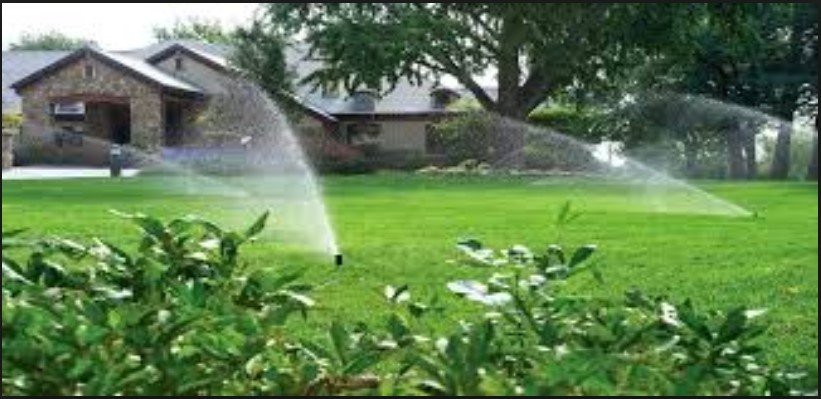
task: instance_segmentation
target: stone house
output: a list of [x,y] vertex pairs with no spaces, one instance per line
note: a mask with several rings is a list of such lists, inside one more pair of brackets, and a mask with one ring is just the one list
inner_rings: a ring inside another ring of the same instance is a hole
[[[3,112],[22,112],[24,123],[17,147],[17,155],[21,162],[32,164],[65,164],[106,165],[111,143],[129,145],[154,154],[166,149],[194,145],[189,136],[190,128],[212,99],[230,90],[234,75],[229,63],[231,48],[189,41],[172,41],[129,52],[109,52],[94,48],[86,48],[70,53],[3,52]],[[304,133],[321,134],[350,145],[369,145],[385,152],[436,153],[435,143],[431,136],[430,126],[450,114],[446,107],[461,97],[461,93],[441,87],[431,81],[418,86],[402,81],[392,93],[380,96],[366,91],[351,93],[318,89],[310,85],[298,85],[294,98],[300,116],[292,123]],[[306,77],[322,65],[305,57],[307,52],[292,47],[287,54],[289,66],[297,77]]]

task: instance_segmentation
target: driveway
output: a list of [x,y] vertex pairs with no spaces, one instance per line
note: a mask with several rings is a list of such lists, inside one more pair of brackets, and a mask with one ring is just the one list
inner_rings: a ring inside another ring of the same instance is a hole
[[[21,180],[56,180],[106,178],[110,177],[110,171],[106,168],[87,168],[43,167],[21,167],[2,172],[2,181]],[[123,177],[128,178],[134,177],[139,174],[139,170],[131,170],[123,170]]]

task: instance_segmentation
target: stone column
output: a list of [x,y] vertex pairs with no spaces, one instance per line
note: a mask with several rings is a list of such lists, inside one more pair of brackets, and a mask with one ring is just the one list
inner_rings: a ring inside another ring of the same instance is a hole
[[2,170],[6,170],[13,167],[14,160],[13,156],[14,150],[14,140],[17,133],[12,131],[3,130],[2,135]]
[[164,105],[161,96],[152,94],[142,97],[136,97],[131,99],[131,127],[132,143],[134,147],[149,153],[158,153],[161,149],[164,143],[163,137],[164,133]]

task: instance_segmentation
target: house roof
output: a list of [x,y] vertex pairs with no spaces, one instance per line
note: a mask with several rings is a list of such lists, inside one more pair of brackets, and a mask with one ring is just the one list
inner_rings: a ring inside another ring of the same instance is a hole
[[20,98],[11,87],[12,84],[66,56],[70,52],[50,51],[12,51],[12,52],[2,52],[2,109],[4,113],[14,113],[20,111]]
[[200,89],[168,74],[142,60],[119,54],[107,52],[90,47],[86,47],[68,54],[46,66],[39,69],[12,84],[11,88],[17,91],[36,83],[42,79],[66,66],[86,57],[91,57],[112,67],[130,75],[146,83],[158,85],[163,88],[180,94],[197,95],[204,94]]
[[335,93],[328,93],[303,81],[324,66],[322,61],[311,57],[306,45],[293,45],[286,50],[286,58],[290,71],[295,74],[299,83],[295,94],[302,102],[336,116],[365,115],[391,115],[441,113],[441,111],[433,108],[431,95],[437,89],[442,87],[433,81],[427,81],[420,85],[415,85],[405,78],[398,81],[393,91],[377,97],[372,112],[364,112],[358,111],[353,93],[348,93],[341,90]]
[[173,47],[183,47],[187,49],[195,51],[201,54],[206,54],[210,57],[218,59],[227,64],[226,60],[230,59],[232,51],[232,47],[227,45],[214,44],[191,40],[170,40],[153,44],[147,47],[118,52],[118,53],[130,56],[139,59],[148,60]]
[[226,72],[229,68],[229,64],[228,59],[220,55],[207,52],[207,51],[185,45],[181,43],[175,43],[157,53],[147,58],[146,62],[155,65],[172,57],[179,53],[182,53],[216,70]]
[[[308,47],[302,44],[287,47],[286,54],[287,65],[299,80],[293,99],[310,114],[328,122],[343,117],[362,117],[375,114],[382,117],[437,115],[445,112],[433,106],[432,94],[444,87],[433,81],[427,81],[418,86],[405,79],[399,81],[393,91],[375,98],[372,111],[362,112],[357,103],[355,96],[348,92],[328,93],[303,81],[322,67],[324,62],[309,55]],[[228,70],[232,50],[230,46],[211,44],[187,40],[175,40],[155,44],[144,48],[118,52],[108,52],[89,48],[84,50],[113,65],[143,80],[158,84],[167,89],[188,94],[201,94],[200,89],[160,70],[155,65],[180,51],[208,65],[221,70]],[[11,88],[27,84],[78,56],[79,52],[72,53],[60,52],[12,52],[3,52],[3,109],[19,107],[19,99]],[[462,89],[451,89],[462,98],[471,98],[472,94]]]

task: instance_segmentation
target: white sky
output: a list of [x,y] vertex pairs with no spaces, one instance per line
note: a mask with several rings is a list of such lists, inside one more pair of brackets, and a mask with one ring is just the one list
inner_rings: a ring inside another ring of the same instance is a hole
[[160,26],[170,26],[180,20],[184,21],[192,17],[217,21],[231,27],[250,22],[259,3],[105,3],[101,4],[85,3],[2,3],[2,48],[6,49],[24,33],[43,33],[55,31],[74,37],[93,40],[107,50],[124,50],[141,47],[151,44],[153,28]]

